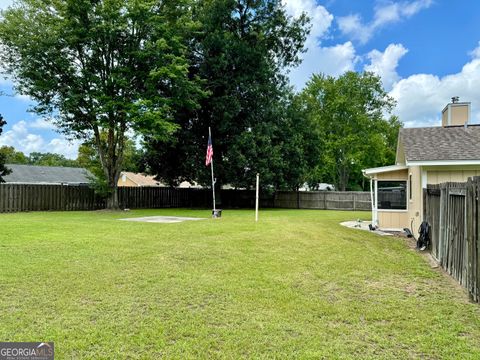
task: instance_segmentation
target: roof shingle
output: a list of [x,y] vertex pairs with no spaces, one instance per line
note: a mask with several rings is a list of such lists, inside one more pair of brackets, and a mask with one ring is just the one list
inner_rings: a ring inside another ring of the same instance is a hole
[[86,184],[90,183],[89,177],[92,177],[91,173],[87,170],[83,168],[64,167],[44,166],[23,165],[13,164],[8,164],[5,166],[13,171],[10,174],[3,177],[6,183],[37,184]]
[[470,125],[467,127],[462,126],[446,127],[412,128],[401,128],[399,139],[403,145],[407,162],[408,161],[465,160],[480,160],[480,125]]

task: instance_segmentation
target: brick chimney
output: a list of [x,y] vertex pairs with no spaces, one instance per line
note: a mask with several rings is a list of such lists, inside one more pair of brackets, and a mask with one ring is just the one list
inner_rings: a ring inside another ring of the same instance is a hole
[[469,123],[470,119],[471,107],[471,102],[459,102],[459,97],[452,97],[452,102],[445,107],[442,112],[442,127],[455,126],[463,126]]

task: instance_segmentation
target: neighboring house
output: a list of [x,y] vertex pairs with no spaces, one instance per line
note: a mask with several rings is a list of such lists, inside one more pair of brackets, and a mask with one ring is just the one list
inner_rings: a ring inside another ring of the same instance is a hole
[[469,124],[470,116],[470,103],[460,102],[452,98],[453,102],[447,105],[442,112],[442,127],[412,128],[405,128],[400,130],[398,141],[395,165],[362,170],[364,174],[370,181],[372,200],[372,223],[384,229],[396,229],[411,228],[416,232],[423,219],[423,190],[430,184],[438,184],[446,182],[465,182],[469,177],[480,176],[480,125]]
[[121,172],[120,177],[118,181],[118,187],[143,187],[160,186],[164,186],[160,182],[154,179],[154,176],[150,176],[142,174],[139,174],[131,172]]
[[5,183],[14,184],[47,184],[80,185],[88,185],[93,175],[87,170],[83,168],[63,167],[26,165],[10,164],[6,164],[7,168],[11,169],[11,174],[4,176]]
[[[159,186],[157,187],[168,186],[156,180],[155,180],[154,176],[137,173],[129,172],[121,172],[120,177],[118,181],[118,187],[152,187]],[[196,184],[192,184],[188,182],[182,182],[177,188],[200,188],[200,186]]]

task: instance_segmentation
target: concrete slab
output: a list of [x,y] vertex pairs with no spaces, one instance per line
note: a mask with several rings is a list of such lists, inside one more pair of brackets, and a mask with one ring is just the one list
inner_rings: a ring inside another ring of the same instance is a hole
[[147,217],[127,218],[120,219],[118,220],[127,221],[137,222],[158,223],[178,223],[186,221],[191,221],[204,220],[205,218],[180,217],[167,216],[151,216]]
[[370,231],[369,226],[372,223],[369,221],[360,221],[356,220],[358,221],[349,221],[340,223],[340,225],[351,228],[367,231],[380,235],[385,236],[393,236],[396,231],[391,231],[391,229],[388,229],[388,233],[385,229],[373,230],[375,231]]

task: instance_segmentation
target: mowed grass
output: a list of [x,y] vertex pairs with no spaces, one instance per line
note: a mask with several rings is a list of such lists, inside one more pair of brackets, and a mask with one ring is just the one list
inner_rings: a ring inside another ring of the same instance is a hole
[[408,247],[404,239],[380,236],[339,226],[340,221],[369,217],[369,213],[287,210],[261,210],[259,223],[255,225],[253,211],[225,211],[222,218],[175,224],[138,223],[118,221],[122,217],[161,215],[208,217],[209,211],[169,209],[124,212],[62,212],[0,214],[0,341],[54,341],[57,359],[258,358],[344,359],[377,358],[480,359],[480,306],[469,302],[464,291],[440,271],[431,268],[424,257]]

